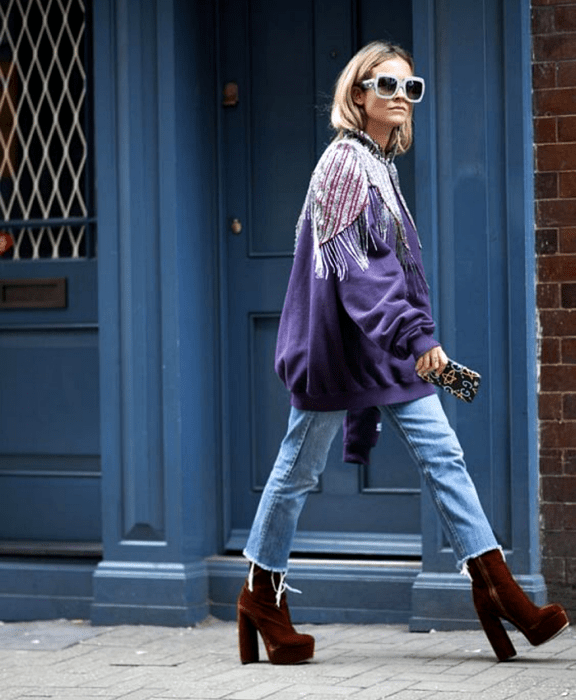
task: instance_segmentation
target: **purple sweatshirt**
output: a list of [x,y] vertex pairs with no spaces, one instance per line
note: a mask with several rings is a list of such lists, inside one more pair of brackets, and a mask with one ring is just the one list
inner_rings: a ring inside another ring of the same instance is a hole
[[[322,411],[346,409],[353,411],[368,407],[408,401],[435,393],[433,386],[419,378],[415,371],[415,363],[418,357],[439,343],[433,338],[434,327],[417,234],[404,208],[402,197],[395,195],[400,208],[411,265],[402,264],[397,254],[399,247],[394,223],[378,189],[370,184],[365,205],[350,226],[332,236],[329,243],[336,246],[338,260],[324,276],[319,276],[315,259],[318,254],[310,212],[305,212],[300,222],[294,261],[280,323],[276,351],[276,371],[291,393],[291,404],[300,409]],[[363,265],[353,241],[362,241],[367,256]],[[328,259],[334,260],[334,253],[330,250]]]

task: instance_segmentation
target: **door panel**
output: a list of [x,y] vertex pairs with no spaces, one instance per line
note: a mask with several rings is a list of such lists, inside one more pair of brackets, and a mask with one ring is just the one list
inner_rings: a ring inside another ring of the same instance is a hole
[[[223,84],[237,82],[239,98],[237,106],[222,108],[223,238],[226,354],[225,383],[227,389],[229,424],[227,452],[230,456],[228,521],[226,525],[226,548],[232,551],[243,547],[260,496],[286,428],[290,396],[273,371],[277,329],[292,262],[295,226],[315,162],[331,139],[327,116],[335,79],[356,47],[353,37],[359,31],[361,44],[375,37],[367,32],[386,25],[383,10],[373,6],[370,24],[354,14],[357,4],[348,0],[330,2],[329,12],[321,0],[298,0],[282,7],[259,0],[223,0],[221,8],[221,75]],[[311,494],[301,517],[294,552],[414,556],[420,554],[420,485],[418,472],[394,435],[385,426],[369,468],[360,468],[342,463],[342,434],[337,437],[329,455],[327,468],[315,493]],[[410,9],[398,3],[394,21],[409,35],[411,23]],[[401,168],[410,193],[413,170],[410,159]],[[235,218],[243,224],[240,233],[232,233],[230,225]]]
[[76,331],[4,331],[0,336],[0,344],[4,366],[10,369],[3,378],[0,396],[0,411],[3,427],[2,447],[7,454],[16,455],[24,450],[28,453],[70,455],[96,455],[99,451],[99,438],[93,427],[98,425],[99,405],[98,378],[98,340],[96,332]]
[[[253,0],[249,3],[247,28],[249,36],[249,112],[247,116],[250,133],[250,177],[249,186],[250,206],[249,227],[250,255],[291,254],[293,247],[292,223],[298,218],[300,201],[294,187],[300,187],[301,200],[306,188],[306,176],[314,165],[314,101],[314,73],[309,69],[314,63],[314,45],[312,31],[314,19],[314,4],[309,2],[278,4],[272,9],[266,0]],[[297,50],[293,50],[297,38]]]

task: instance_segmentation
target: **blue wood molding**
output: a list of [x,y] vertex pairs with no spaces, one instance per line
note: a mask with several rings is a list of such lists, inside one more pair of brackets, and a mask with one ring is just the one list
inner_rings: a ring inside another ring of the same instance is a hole
[[[534,578],[533,587],[540,598],[544,586],[539,572],[536,354],[532,140],[530,90],[531,71],[529,6],[521,0],[487,0],[477,3],[462,3],[451,0],[413,0],[414,50],[417,67],[425,67],[431,88],[416,115],[417,218],[424,245],[440,338],[448,353],[481,371],[483,378],[482,394],[472,407],[445,401],[445,407],[464,447],[468,464],[489,518],[515,572]],[[423,498],[423,570],[440,578],[452,570],[453,557],[436,523],[430,498]],[[420,581],[415,585],[433,596],[438,584]],[[413,602],[417,609],[426,598],[421,590]],[[421,610],[412,613],[419,620]]]
[[[213,34],[213,7],[202,9],[181,0],[141,3],[136,0],[106,0],[95,4],[95,117],[99,228],[99,289],[102,427],[101,432],[104,561],[96,569],[93,615],[97,621],[151,619],[147,604],[180,590],[184,604],[173,613],[170,625],[206,615],[206,573],[199,562],[215,549],[216,495],[217,472],[206,467],[217,462],[216,397],[217,279],[215,272],[215,199],[214,58],[206,34]],[[134,602],[129,604],[126,586],[133,588]]]
[[507,228],[509,235],[508,273],[513,282],[510,286],[509,307],[511,320],[510,331],[509,381],[511,401],[516,419],[511,425],[512,482],[514,491],[519,497],[514,502],[514,538],[523,543],[522,551],[515,555],[517,570],[527,573],[540,573],[539,505],[538,398],[536,275],[534,200],[534,179],[531,62],[531,20],[529,2],[503,2],[503,23],[506,40],[504,44],[505,91],[508,116],[506,132]]

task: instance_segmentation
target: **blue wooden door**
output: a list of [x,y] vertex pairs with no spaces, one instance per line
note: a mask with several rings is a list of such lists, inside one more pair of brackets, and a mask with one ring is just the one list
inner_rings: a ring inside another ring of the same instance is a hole
[[5,88],[0,94],[0,230],[11,235],[15,245],[0,260],[0,553],[97,554],[101,537],[99,437],[99,393],[95,223],[92,178],[90,59],[90,5],[78,0],[63,6],[51,0],[21,0],[0,5],[0,71]]
[[[331,139],[327,117],[335,77],[358,47],[375,38],[390,38],[411,48],[411,4],[402,2],[358,4],[349,0],[295,0],[280,5],[262,0],[222,0],[220,32],[223,99],[221,110],[222,165],[223,337],[227,471],[225,540],[228,552],[242,549],[263,487],[285,431],[289,407],[289,395],[274,373],[273,364],[278,323],[292,262],[295,226],[314,164]],[[334,442],[319,489],[310,496],[301,518],[294,553],[361,554],[375,556],[420,556],[420,477],[402,446],[385,426],[370,467],[360,468],[342,462],[342,435]],[[409,155],[399,165],[406,195],[413,205],[413,161]]]

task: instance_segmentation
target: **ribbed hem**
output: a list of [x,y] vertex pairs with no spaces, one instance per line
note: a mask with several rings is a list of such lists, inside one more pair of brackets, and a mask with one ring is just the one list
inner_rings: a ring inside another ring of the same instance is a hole
[[413,357],[417,360],[421,356],[433,348],[440,346],[440,343],[430,335],[423,333],[412,341],[410,347]]
[[387,388],[378,388],[354,394],[348,393],[333,395],[327,395],[319,397],[311,397],[306,394],[291,394],[291,404],[299,410],[320,411],[356,410],[373,406],[378,406],[409,402],[436,393],[435,387],[428,382],[418,379],[418,381],[405,386],[395,386]]

